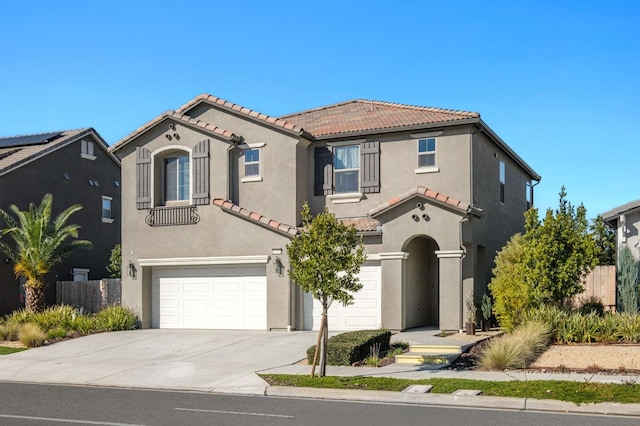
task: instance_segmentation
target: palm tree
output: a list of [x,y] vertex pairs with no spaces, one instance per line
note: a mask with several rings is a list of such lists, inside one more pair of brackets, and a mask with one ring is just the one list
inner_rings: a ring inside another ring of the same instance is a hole
[[66,224],[72,214],[81,209],[81,205],[73,205],[66,209],[52,220],[51,216],[53,198],[51,194],[46,194],[38,207],[31,202],[27,211],[20,211],[17,206],[11,205],[10,210],[15,214],[15,218],[0,208],[0,216],[4,220],[6,227],[2,230],[2,234],[11,236],[15,244],[13,248],[0,238],[0,249],[13,263],[16,277],[25,277],[26,308],[30,312],[41,312],[46,307],[44,275],[60,262],[73,250],[77,248],[92,248],[91,241],[77,239],[67,242],[70,237],[77,238],[80,226]]

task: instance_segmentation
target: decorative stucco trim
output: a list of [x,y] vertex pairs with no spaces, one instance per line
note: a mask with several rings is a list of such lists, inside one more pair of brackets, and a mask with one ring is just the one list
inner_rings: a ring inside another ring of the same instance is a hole
[[464,257],[464,251],[462,250],[438,250],[440,251],[435,251],[436,256],[439,258],[460,258]]
[[227,256],[205,257],[168,258],[143,259],[139,259],[138,262],[142,267],[165,266],[184,266],[207,265],[230,265],[253,264],[267,264],[270,258],[268,255],[251,255],[247,256]]
[[259,182],[263,181],[263,178],[260,176],[248,176],[250,177],[245,177],[241,178],[241,183],[254,182]]
[[439,168],[437,167],[424,167],[420,168],[417,168],[413,171],[417,174],[434,173],[439,172]]
[[386,253],[378,253],[377,256],[381,261],[388,260],[405,260],[409,257],[409,253],[405,252],[388,252]]
[[327,198],[332,201],[333,204],[351,203],[355,203],[360,202],[363,198],[363,193],[344,193],[342,194],[338,194],[328,195]]

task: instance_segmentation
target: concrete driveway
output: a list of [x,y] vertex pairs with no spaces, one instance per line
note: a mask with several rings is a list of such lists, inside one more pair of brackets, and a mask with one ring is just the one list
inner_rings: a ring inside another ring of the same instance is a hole
[[305,357],[306,349],[316,342],[316,332],[302,331],[290,332],[144,329],[131,331],[96,334],[0,357],[0,381],[10,381],[86,385],[210,391],[223,391],[241,393],[254,393],[268,385],[254,372],[295,363]]

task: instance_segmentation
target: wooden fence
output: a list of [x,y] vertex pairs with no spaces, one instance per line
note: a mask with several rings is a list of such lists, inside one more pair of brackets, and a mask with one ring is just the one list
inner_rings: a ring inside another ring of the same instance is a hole
[[574,298],[574,304],[579,305],[592,300],[599,301],[603,304],[606,310],[616,311],[616,268],[613,264],[609,266],[597,266],[588,274],[583,283],[585,291]]
[[56,284],[56,300],[57,304],[65,304],[77,307],[82,307],[85,311],[94,313],[99,311],[110,305],[121,305],[121,281],[118,277],[108,279],[87,281],[58,281]]

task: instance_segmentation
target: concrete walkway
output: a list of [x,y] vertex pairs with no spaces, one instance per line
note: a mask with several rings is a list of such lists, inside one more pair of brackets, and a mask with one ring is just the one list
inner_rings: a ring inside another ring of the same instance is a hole
[[[0,357],[0,381],[195,391],[224,393],[357,400],[377,402],[408,403],[493,408],[527,409],[640,416],[640,404],[590,404],[578,406],[571,403],[527,399],[369,391],[297,388],[270,386],[255,373],[310,374],[310,366],[298,364],[309,346],[315,344],[316,332],[301,331],[281,332],[146,329],[123,332],[97,334]],[[393,364],[382,368],[360,367],[327,367],[327,374],[337,376],[395,377],[412,379],[445,378],[458,378],[495,381],[514,380],[570,380],[584,382],[621,383],[640,383],[640,376],[615,376],[592,374],[556,374],[508,372],[484,372],[441,370],[420,366]],[[398,333],[391,340],[431,344],[445,340],[445,345],[452,345],[452,340],[435,337],[436,331],[427,329]],[[461,346],[470,342],[460,341]]]

